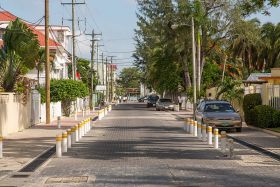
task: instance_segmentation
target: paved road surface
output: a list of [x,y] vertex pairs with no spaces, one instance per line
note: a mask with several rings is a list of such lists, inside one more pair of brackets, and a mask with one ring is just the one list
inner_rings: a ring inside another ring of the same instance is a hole
[[[97,122],[93,130],[70,150],[63,158],[55,158],[51,159],[41,168],[30,176],[24,179],[20,178],[8,178],[0,183],[3,185],[36,186],[85,186],[108,187],[112,186],[116,187],[147,186],[242,186],[279,186],[280,182],[280,163],[268,157],[261,155],[253,150],[249,150],[244,147],[237,145],[237,152],[242,159],[231,160],[223,157],[221,152],[213,149],[197,139],[185,133],[182,129],[183,121],[178,121],[175,116],[167,112],[158,112],[153,109],[148,109],[142,104],[122,104],[101,121]],[[61,181],[67,182],[62,185]]]

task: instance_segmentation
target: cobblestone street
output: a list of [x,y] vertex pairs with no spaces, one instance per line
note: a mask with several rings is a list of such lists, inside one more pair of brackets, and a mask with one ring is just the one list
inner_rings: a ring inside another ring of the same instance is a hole
[[236,149],[236,154],[241,156],[233,160],[223,157],[221,152],[212,148],[201,141],[184,132],[182,128],[183,124],[183,120],[178,120],[175,116],[168,112],[157,112],[154,108],[148,109],[142,104],[120,104],[112,112],[101,121],[96,122],[94,127],[80,142],[75,144],[62,158],[52,158],[46,164],[26,178],[8,178],[2,181],[0,186],[7,184],[10,186],[39,186],[120,186],[118,187],[131,186],[279,186],[280,182],[280,164],[279,162],[240,145],[235,145]]

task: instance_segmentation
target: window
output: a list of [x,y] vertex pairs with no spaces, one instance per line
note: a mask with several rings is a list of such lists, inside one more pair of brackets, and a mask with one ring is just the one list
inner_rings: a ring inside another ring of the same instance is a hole
[[225,103],[210,103],[212,104],[208,104],[205,106],[205,110],[203,111],[208,112],[235,112],[234,108],[229,104]]

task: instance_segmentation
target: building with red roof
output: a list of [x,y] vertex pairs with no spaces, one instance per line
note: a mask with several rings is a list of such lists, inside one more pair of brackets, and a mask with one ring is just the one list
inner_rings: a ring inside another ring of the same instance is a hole
[[[71,54],[67,51],[70,51],[71,46],[69,46],[71,38],[71,32],[69,28],[65,26],[50,26],[50,31],[49,46],[51,55],[54,57],[51,75],[51,79],[68,79],[68,64],[70,64]],[[3,46],[3,42],[2,38],[6,28],[11,21],[15,21],[18,17],[7,11],[0,11],[0,47]],[[45,36],[44,34],[45,30],[44,26],[37,25],[33,25],[27,21],[20,18],[19,19],[23,22],[33,31],[33,33],[37,35],[40,46],[43,48],[45,47]],[[38,73],[36,69],[33,69],[25,76],[32,79],[37,80],[41,84],[45,84],[45,71],[39,72],[39,78]]]

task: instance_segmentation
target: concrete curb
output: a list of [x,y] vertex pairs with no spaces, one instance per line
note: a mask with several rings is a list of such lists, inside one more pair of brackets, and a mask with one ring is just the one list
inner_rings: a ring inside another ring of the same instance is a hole
[[250,128],[256,130],[261,131],[265,133],[266,133],[276,136],[280,137],[280,133],[275,132],[270,130],[260,128],[248,125],[247,124],[248,128]]

